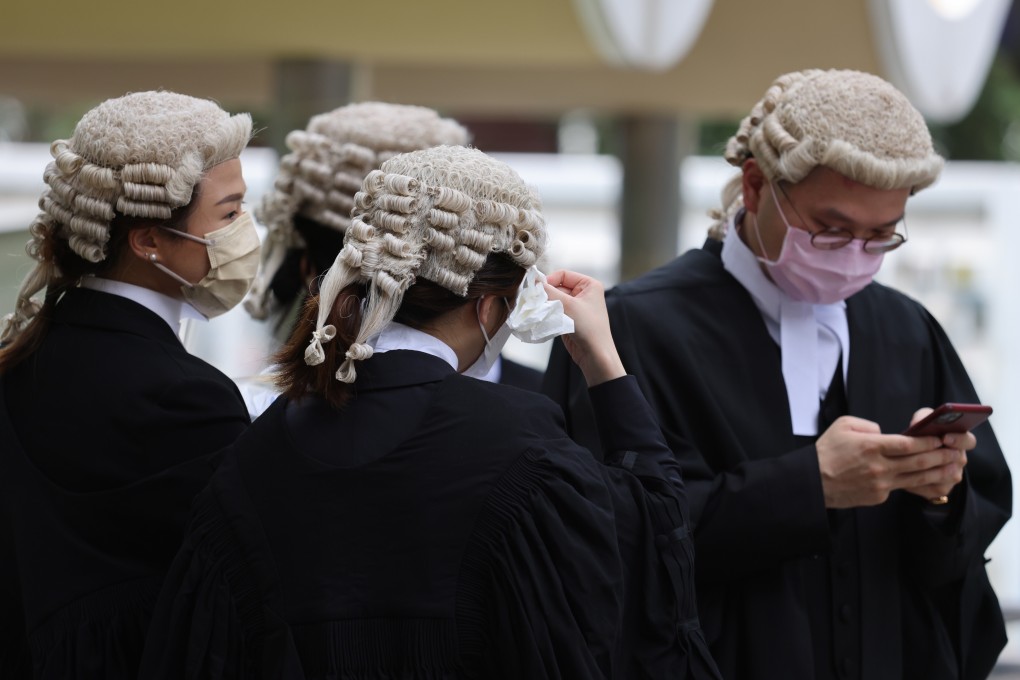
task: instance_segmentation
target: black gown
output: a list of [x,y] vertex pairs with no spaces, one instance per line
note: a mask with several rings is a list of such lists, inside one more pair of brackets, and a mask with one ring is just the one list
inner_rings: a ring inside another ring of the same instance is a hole
[[154,616],[142,668],[144,678],[572,678],[718,678],[697,621],[684,490],[675,464],[632,377],[611,381],[591,390],[596,410],[603,414],[611,464],[603,465],[565,436],[560,410],[542,395],[459,376],[445,361],[416,351],[398,350],[380,354],[358,366],[357,397],[338,414],[314,396],[295,404],[281,397],[225,455],[208,488],[198,498],[183,547],[173,565]]
[[233,383],[215,368],[187,353],[167,323],[154,313],[129,299],[89,289],[74,289],[57,304],[47,337],[30,357],[0,378],[0,591],[0,678],[136,678],[148,621],[166,571],[181,542],[191,502],[212,474],[211,454],[232,442],[249,425],[245,407]]
[[[647,275],[613,289],[608,297],[613,332],[628,371],[637,377],[684,472],[695,530],[700,618],[711,648],[727,680],[837,678],[985,678],[1005,642],[1003,619],[985,572],[983,553],[1011,513],[1011,477],[989,424],[975,429],[978,447],[970,453],[964,479],[941,512],[917,496],[895,491],[883,505],[842,511],[825,510],[814,439],[794,437],[778,349],[749,293],[721,266],[721,242],[709,241],[704,249],[691,251]],[[875,282],[846,301],[851,347],[846,390],[838,381],[820,414],[823,426],[845,413],[877,422],[887,434],[903,431],[915,409],[948,401],[978,402],[969,378],[942,329],[919,303]],[[569,432],[585,446],[598,451],[597,419],[561,345],[556,343],[543,390],[564,406]]]
[[499,383],[537,392],[541,390],[543,378],[543,372],[501,357],[501,370]]

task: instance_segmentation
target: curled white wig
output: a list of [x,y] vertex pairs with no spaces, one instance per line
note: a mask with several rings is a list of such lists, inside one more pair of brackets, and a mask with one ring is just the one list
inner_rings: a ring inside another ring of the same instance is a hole
[[266,195],[256,212],[257,219],[269,229],[259,275],[245,303],[245,309],[255,318],[262,319],[268,316],[270,304],[270,286],[285,257],[287,249],[304,245],[294,226],[294,216],[301,216],[342,233],[350,226],[355,194],[360,190],[365,177],[388,159],[398,154],[441,145],[465,146],[470,139],[467,130],[453,120],[440,117],[437,112],[423,107],[370,102],[349,105],[312,117],[306,130],[296,130],[289,133],[285,141],[291,152],[282,158],[273,191]]
[[355,199],[355,208],[345,244],[320,285],[317,321],[305,359],[310,366],[323,362],[322,343],[333,339],[336,329],[324,324],[341,290],[354,283],[368,283],[368,291],[360,329],[335,377],[348,384],[356,381],[354,362],[370,358],[373,349],[365,341],[383,330],[398,312],[405,291],[420,276],[460,296],[467,296],[468,287],[490,253],[504,253],[524,269],[534,264],[545,251],[546,231],[539,198],[510,167],[473,148],[442,146],[396,156],[368,175]]
[[[729,140],[724,156],[731,165],[741,168],[746,160],[753,157],[767,178],[773,181],[800,182],[816,167],[823,166],[864,185],[880,189],[910,189],[916,192],[936,182],[945,162],[934,150],[930,133],[922,116],[903,94],[886,81],[874,75],[851,70],[807,70],[783,75],[776,79]],[[721,239],[727,221],[742,205],[739,174],[723,189],[723,209],[710,214],[718,221],[709,234]]]
[[63,239],[77,256],[91,263],[102,263],[108,256],[111,223],[117,215],[164,220],[169,219],[173,210],[190,204],[194,190],[207,170],[221,162],[238,157],[250,139],[252,124],[249,114],[230,115],[213,102],[167,91],[132,93],[104,102],[86,113],[76,126],[70,139],[54,141],[51,146],[52,161],[45,169],[44,180],[48,186],[39,202],[41,211],[31,225],[27,253],[38,262],[23,283],[17,299],[15,312],[5,317],[0,339],[7,342],[17,336],[40,308],[32,298],[59,275],[56,264],[44,257],[46,239]]

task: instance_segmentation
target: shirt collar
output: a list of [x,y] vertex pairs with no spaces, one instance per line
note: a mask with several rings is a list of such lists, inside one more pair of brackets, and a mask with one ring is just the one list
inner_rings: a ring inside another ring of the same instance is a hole
[[392,320],[381,332],[368,340],[368,344],[373,347],[374,353],[383,353],[394,350],[409,350],[418,351],[441,359],[447,363],[457,372],[459,361],[454,350],[436,337]]
[[498,383],[501,381],[502,371],[502,355],[498,356],[488,372],[482,379],[487,382]]
[[840,360],[845,385],[849,361],[850,343],[845,301],[829,304],[812,304],[794,300],[774,284],[763,272],[757,258],[740,237],[736,224],[745,211],[740,211],[731,219],[724,239],[721,257],[724,267],[751,296],[761,314],[770,337],[780,346],[781,368],[788,397],[793,434],[817,436],[820,401],[826,393],[835,368]]
[[80,286],[85,288],[119,296],[133,301],[154,313],[166,322],[175,334],[179,336],[181,331],[181,324],[184,319],[197,319],[206,320],[206,318],[185,301],[170,297],[151,289],[120,281],[113,280],[92,276],[82,278]]

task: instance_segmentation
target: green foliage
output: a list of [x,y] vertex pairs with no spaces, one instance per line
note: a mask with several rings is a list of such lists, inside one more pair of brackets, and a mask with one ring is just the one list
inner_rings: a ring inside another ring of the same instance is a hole
[[938,151],[951,160],[1020,160],[1020,79],[1009,60],[1000,55],[994,62],[984,86],[974,107],[967,116],[954,125],[930,125]]
[[712,119],[702,121],[700,125],[697,151],[698,155],[713,156],[722,156],[727,142],[732,135],[736,132],[739,126],[740,120]]

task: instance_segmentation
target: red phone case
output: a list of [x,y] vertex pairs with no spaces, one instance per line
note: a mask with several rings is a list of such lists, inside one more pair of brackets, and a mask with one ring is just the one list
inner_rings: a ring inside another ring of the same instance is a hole
[[940,406],[927,416],[910,427],[902,433],[909,436],[924,436],[928,435],[939,436],[949,433],[969,431],[981,424],[992,414],[993,410],[990,406],[978,404],[947,403]]

